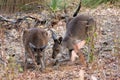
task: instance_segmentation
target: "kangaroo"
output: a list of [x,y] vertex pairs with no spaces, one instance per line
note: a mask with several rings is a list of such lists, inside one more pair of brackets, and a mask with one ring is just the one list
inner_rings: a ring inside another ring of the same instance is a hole
[[44,51],[47,45],[48,41],[48,34],[44,29],[38,28],[32,28],[30,29],[24,30],[23,35],[23,43],[25,50],[25,68],[26,70],[27,63],[27,59],[28,57],[32,58],[32,59],[36,66],[37,65],[41,64],[41,70],[45,69],[45,55]]
[[[58,53],[59,54],[61,51],[62,53],[62,48],[65,48],[63,49],[67,48],[69,50],[69,54],[71,58],[71,51],[74,50],[74,46],[76,45],[76,40],[85,40],[90,34],[91,33],[92,35],[91,30],[92,32],[94,28],[95,29],[96,24],[95,20],[91,17],[86,15],[78,15],[77,17],[77,13],[75,13],[72,18],[66,19],[67,20],[66,23],[66,31],[64,37],[55,38],[57,37],[55,37],[55,33],[52,33],[54,42],[53,48],[53,52],[52,57],[53,58],[55,59]],[[81,9],[80,8],[80,5],[79,6],[77,10]],[[79,11],[75,11],[77,12]]]

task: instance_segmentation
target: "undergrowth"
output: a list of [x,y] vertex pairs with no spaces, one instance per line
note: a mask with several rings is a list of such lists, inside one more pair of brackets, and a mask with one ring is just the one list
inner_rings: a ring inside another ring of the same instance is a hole
[[18,78],[18,74],[21,72],[23,72],[23,70],[20,65],[16,63],[16,61],[14,57],[9,56],[8,61],[9,62],[5,64],[7,65],[0,65],[0,70],[1,74],[0,72],[0,78],[3,80],[14,80],[17,76]]

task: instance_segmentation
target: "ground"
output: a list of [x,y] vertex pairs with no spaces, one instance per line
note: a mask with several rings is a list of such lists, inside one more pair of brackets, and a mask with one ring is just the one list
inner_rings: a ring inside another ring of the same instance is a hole
[[[53,42],[52,38],[51,40],[50,38],[48,46],[46,50],[46,54],[50,56],[46,56],[47,63],[48,65],[45,71],[43,72],[28,69],[28,71],[24,72],[17,72],[19,73],[12,71],[16,74],[13,79],[8,78],[4,77],[7,76],[4,74],[8,74],[10,76],[14,76],[9,74],[10,72],[5,69],[1,67],[0,72],[4,72],[5,73],[0,73],[1,74],[0,79],[3,80],[8,80],[6,79],[15,80],[82,80],[81,75],[84,77],[84,80],[120,80],[120,38],[120,9],[115,7],[109,7],[101,6],[96,9],[82,9],[80,13],[78,14],[91,15],[95,18],[97,25],[97,37],[96,41],[95,48],[97,51],[94,55],[95,55],[95,57],[92,63],[88,63],[88,67],[82,67],[82,65],[78,64],[69,64],[71,63],[70,61],[63,64],[57,69],[53,69],[55,68],[51,65],[48,64],[50,64],[51,56],[52,51],[51,50]],[[23,47],[21,38],[19,36],[23,35],[22,34],[21,32],[16,31],[16,29],[13,29],[5,31],[4,42],[2,46],[2,40],[0,40],[1,46],[1,52],[2,56],[4,52],[8,55],[15,54],[15,60],[16,58],[19,63],[19,61],[23,61],[24,55],[24,47]],[[56,24],[54,30],[56,31],[58,35],[63,35],[64,33],[65,26],[65,22],[61,21],[59,21],[57,25]],[[51,36],[50,32],[48,30],[49,35]],[[2,71],[5,70],[6,70],[6,72]],[[35,14],[32,16],[36,15],[38,14]],[[2,50],[4,47],[4,51]]]

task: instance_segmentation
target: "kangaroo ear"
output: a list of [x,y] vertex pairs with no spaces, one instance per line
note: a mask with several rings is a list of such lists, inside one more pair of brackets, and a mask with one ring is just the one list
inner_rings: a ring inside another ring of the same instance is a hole
[[34,45],[31,43],[29,43],[30,48],[36,48],[35,45]]
[[36,50],[36,46],[31,43],[29,43],[29,45],[31,49],[31,50],[36,52],[37,48]]
[[59,40],[59,43],[60,45],[63,39],[62,37],[59,37],[58,42]]
[[51,33],[52,33],[52,37],[54,41],[57,40],[57,36],[54,31],[50,29]]

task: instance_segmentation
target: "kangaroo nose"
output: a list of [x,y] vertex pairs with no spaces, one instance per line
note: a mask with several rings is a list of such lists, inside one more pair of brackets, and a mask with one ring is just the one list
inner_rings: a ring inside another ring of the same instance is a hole
[[37,65],[40,65],[40,61],[37,61]]
[[55,56],[53,54],[52,58],[55,59]]

